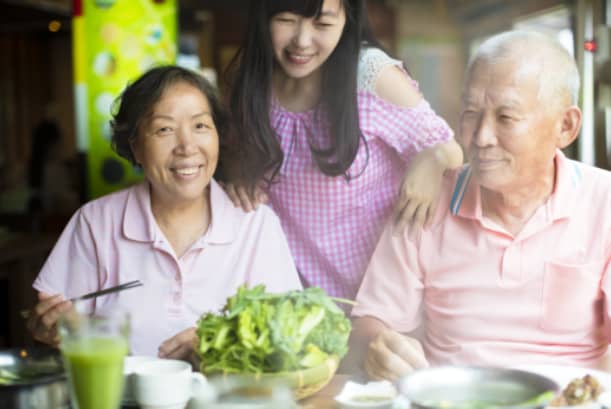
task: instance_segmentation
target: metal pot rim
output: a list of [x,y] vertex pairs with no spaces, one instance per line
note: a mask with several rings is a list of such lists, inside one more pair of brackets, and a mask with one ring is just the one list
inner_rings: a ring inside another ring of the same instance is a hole
[[[15,381],[8,384],[0,384],[0,389],[7,390],[34,388],[38,386],[45,385],[60,381],[65,381],[67,377],[63,367],[60,353],[57,349],[49,347],[28,347],[26,348],[15,348],[0,350],[0,357],[10,357],[14,358],[17,366],[28,365],[26,359],[47,359],[50,357],[57,360],[57,372],[42,375],[33,379],[21,380]],[[0,360],[0,368],[6,368],[10,365],[3,365]]]

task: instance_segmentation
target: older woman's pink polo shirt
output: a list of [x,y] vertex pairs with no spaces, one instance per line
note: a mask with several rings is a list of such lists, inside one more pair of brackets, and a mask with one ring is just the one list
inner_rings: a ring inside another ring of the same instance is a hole
[[445,194],[439,206],[448,210],[439,213],[435,227],[413,235],[394,236],[388,227],[378,245],[358,295],[354,316],[375,316],[397,331],[407,333],[424,323],[423,347],[431,364],[469,364],[499,366],[539,363],[594,366],[607,349],[609,341],[609,298],[611,291],[611,173],[569,160],[559,150],[556,156],[556,183],[554,192],[547,202],[539,208],[520,233],[515,237],[482,215],[479,187],[469,179],[469,167],[446,178]]
[[235,207],[215,181],[211,181],[210,197],[212,213],[212,221],[208,231],[179,259],[155,222],[151,209],[148,183],[143,183],[90,202],[76,212],[62,234],[33,285],[36,290],[51,294],[62,294],[68,298],[138,279],[143,282],[143,286],[95,299],[90,306],[93,312],[122,307],[131,314],[131,354],[157,355],[159,345],[166,339],[187,328],[194,326],[203,312],[218,311],[241,284],[265,284],[270,291],[277,292],[302,288],[278,219],[267,206],[260,206],[256,211],[247,213]]

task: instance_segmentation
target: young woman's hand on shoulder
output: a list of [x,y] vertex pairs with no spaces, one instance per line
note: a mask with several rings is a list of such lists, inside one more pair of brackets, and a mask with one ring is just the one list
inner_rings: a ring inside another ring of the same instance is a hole
[[[409,225],[414,229],[418,229],[431,223],[435,214],[439,197],[442,178],[445,170],[455,168],[461,165],[463,159],[461,147],[452,139],[447,142],[438,144],[424,150],[414,157],[404,176],[395,208],[394,218],[396,231],[401,232]],[[422,101],[423,97],[406,73],[393,64],[383,69],[376,81],[375,88],[376,94],[384,100],[395,105],[407,108],[415,107]]]
[[243,185],[236,183],[223,183],[222,186],[233,203],[235,207],[241,207],[244,211],[249,212],[254,210],[261,204],[267,203],[268,197],[264,190],[260,187],[255,187],[251,193],[245,185]]
[[463,158],[461,148],[453,138],[447,142],[435,145],[424,150],[414,157],[404,176],[395,208],[395,231],[400,234],[409,224],[414,230],[431,224],[435,214],[439,198],[444,170],[455,168],[461,165]]

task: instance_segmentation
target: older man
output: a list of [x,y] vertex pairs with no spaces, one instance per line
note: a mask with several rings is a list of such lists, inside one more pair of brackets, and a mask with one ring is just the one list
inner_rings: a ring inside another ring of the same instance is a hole
[[[610,308],[606,302],[611,294],[611,173],[567,159],[561,151],[575,140],[580,129],[581,113],[576,103],[580,79],[573,59],[558,43],[536,33],[509,32],[491,38],[481,46],[469,65],[459,132],[470,163],[460,171],[447,176],[436,218],[432,228],[397,235],[389,225],[383,235],[363,281],[353,313],[356,318],[350,359],[360,360],[370,377],[392,379],[415,368],[432,364],[467,364],[503,366],[531,363],[548,363],[595,366],[608,348]],[[420,328],[419,340],[409,335]]]

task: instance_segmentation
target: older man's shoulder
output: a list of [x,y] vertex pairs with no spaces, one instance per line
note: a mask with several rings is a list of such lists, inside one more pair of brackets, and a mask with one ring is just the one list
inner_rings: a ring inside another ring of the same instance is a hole
[[440,224],[448,217],[452,216],[451,208],[453,200],[456,199],[457,194],[463,195],[469,183],[470,177],[470,168],[468,164],[464,164],[463,166],[453,170],[446,171],[443,177],[442,182],[438,205],[437,207],[433,226]]
[[611,194],[611,171],[598,167],[586,164],[572,159],[567,159],[572,168],[572,173],[571,175],[577,185],[582,187],[583,189],[594,190],[598,193],[607,194],[607,195]]

